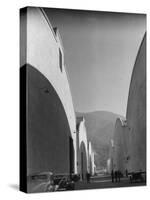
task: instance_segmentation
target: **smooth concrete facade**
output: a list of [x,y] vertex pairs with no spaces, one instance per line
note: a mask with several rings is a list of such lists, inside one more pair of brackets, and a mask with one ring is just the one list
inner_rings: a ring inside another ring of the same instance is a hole
[[[27,75],[27,113],[28,117],[27,130],[27,175],[45,171],[50,171],[54,173],[64,174],[77,173],[76,136],[76,119],[70,90],[64,62],[64,56],[62,43],[57,28],[53,29],[43,10],[39,8],[34,8],[26,8],[25,12],[21,13],[21,66],[26,67]],[[24,32],[26,29],[26,36]]]
[[128,102],[127,106],[126,121],[118,118],[116,121],[114,132],[113,144],[110,148],[110,157],[108,160],[108,167],[109,173],[113,169],[120,170],[123,174],[126,170],[129,172],[143,171],[144,173],[146,170],[146,34],[145,34],[139,49],[136,59],[132,74],[130,86],[129,91]]
[[87,174],[89,170],[88,169],[88,147],[87,134],[85,125],[85,121],[84,117],[77,117],[77,164],[78,162],[77,166],[77,170],[81,180],[85,180],[87,178]]
[[129,144],[130,158],[128,164],[128,170],[131,171],[140,171],[138,170],[146,171],[146,34],[145,34],[142,42],[138,52],[133,71],[131,80],[129,93],[128,100],[127,111],[126,116],[127,122],[129,129],[128,128],[129,134]]

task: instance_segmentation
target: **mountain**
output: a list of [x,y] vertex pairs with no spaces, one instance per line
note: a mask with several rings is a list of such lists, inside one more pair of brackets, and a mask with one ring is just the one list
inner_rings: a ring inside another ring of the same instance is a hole
[[99,168],[106,168],[107,161],[109,153],[109,143],[110,141],[113,137],[114,128],[116,120],[119,117],[123,117],[117,114],[111,112],[105,111],[94,111],[96,112],[82,113],[77,112],[76,115],[77,116],[84,116],[85,120],[85,124],[87,131],[87,135],[88,141],[91,141],[92,145],[93,148],[96,153],[95,159],[95,163],[98,169]]

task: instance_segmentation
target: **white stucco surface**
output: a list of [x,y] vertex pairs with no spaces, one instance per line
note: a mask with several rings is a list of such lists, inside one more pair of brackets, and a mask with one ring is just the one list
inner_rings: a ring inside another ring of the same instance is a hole
[[[70,90],[67,76],[65,68],[64,61],[63,49],[53,30],[53,29],[47,21],[41,9],[37,8],[28,8],[27,11],[27,63],[28,63],[35,67],[49,80],[55,89],[63,103],[70,126],[71,131],[73,136],[74,135],[75,128],[75,115],[73,105],[73,103]],[[63,66],[62,73],[59,66],[59,65],[59,48],[61,49],[63,61]]]
[[141,44],[136,58],[135,63],[132,74],[129,92],[127,110],[126,117],[125,121],[118,118],[116,121],[114,132],[114,148],[110,148],[112,149],[110,157],[111,157],[111,162],[113,162],[113,167],[117,170],[121,170],[123,173],[127,168],[128,172],[140,171],[146,171],[146,33]]
[[[39,8],[27,7],[26,20],[23,21],[24,15],[21,19],[22,27],[26,27],[26,41],[22,36],[21,41],[21,52],[23,52],[21,59],[21,66],[27,63],[29,64],[39,71],[48,80],[55,90],[62,104],[66,114],[70,130],[71,135],[73,140],[74,150],[74,173],[78,172],[77,171],[76,158],[77,158],[76,151],[76,122],[75,115],[72,98],[65,66],[64,56],[62,43],[58,31],[55,33],[43,10]],[[60,50],[62,54],[62,71],[60,65],[59,54]],[[61,141],[61,137],[57,139]]]
[[[78,133],[77,138],[78,136],[77,141],[77,150],[78,154],[77,152],[78,168],[78,172],[82,178],[82,173],[83,175],[83,179],[87,178],[86,177],[86,173],[88,172],[88,147],[87,134],[85,125],[85,121],[84,117],[78,117],[77,120],[77,135]],[[83,152],[83,159],[82,161],[81,155]]]
[[139,49],[132,74],[129,93],[128,101],[127,112],[126,116],[127,120],[129,135],[129,144],[130,158],[128,167],[130,171],[136,171],[140,170],[145,171],[146,169],[146,33]]

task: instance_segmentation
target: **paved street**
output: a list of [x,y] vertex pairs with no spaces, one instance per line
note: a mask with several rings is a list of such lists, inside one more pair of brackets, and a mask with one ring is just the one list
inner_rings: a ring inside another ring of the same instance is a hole
[[91,179],[90,183],[88,183],[85,181],[79,182],[75,184],[75,190],[86,189],[91,189],[106,188],[121,187],[138,186],[143,186],[147,184],[145,183],[138,182],[134,183],[130,183],[129,178],[121,178],[121,181],[116,183],[117,182],[112,183],[111,176],[102,175],[100,176],[91,177]]

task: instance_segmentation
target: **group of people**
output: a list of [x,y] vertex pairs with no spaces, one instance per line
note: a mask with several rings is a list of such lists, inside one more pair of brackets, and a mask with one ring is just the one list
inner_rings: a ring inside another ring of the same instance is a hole
[[120,182],[122,174],[120,171],[121,170],[114,170],[116,171],[112,170],[111,173],[112,182]]

